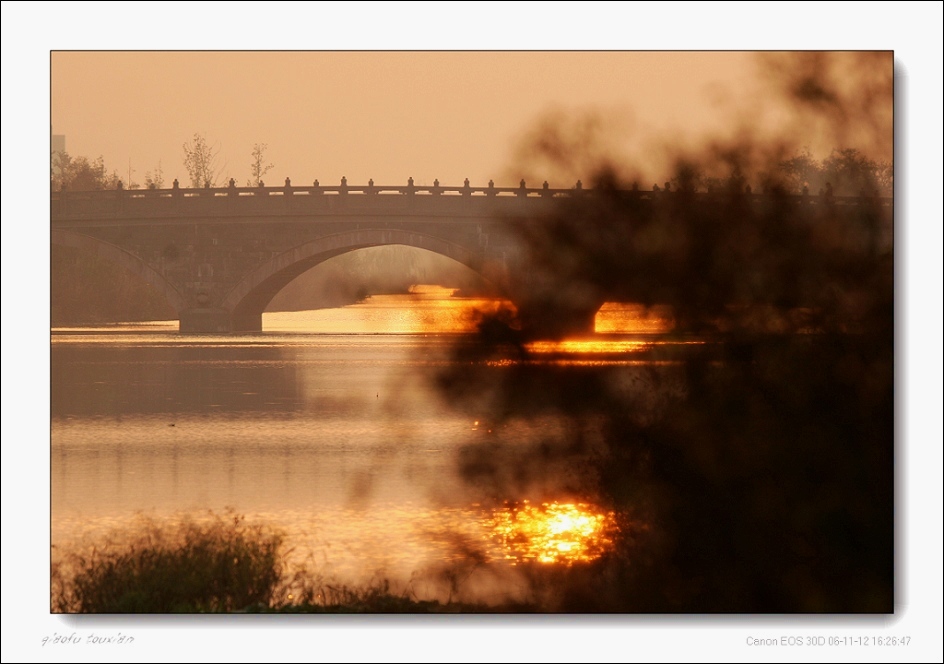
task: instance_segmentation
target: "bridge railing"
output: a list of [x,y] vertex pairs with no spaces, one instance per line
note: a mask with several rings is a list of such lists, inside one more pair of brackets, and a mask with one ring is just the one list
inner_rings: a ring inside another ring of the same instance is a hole
[[[148,199],[182,197],[188,198],[241,197],[302,195],[371,195],[486,196],[509,196],[564,197],[579,194],[581,190],[550,188],[504,187],[488,186],[484,187],[428,185],[323,185],[317,184],[306,186],[250,187],[184,188],[180,187],[160,189],[130,189],[79,191],[51,191],[52,200],[113,200],[118,196],[129,198],[144,198]],[[593,190],[582,190],[587,193]]]
[[[287,180],[283,187],[237,187],[233,182],[227,187],[205,188],[184,188],[177,186],[164,189],[130,189],[79,191],[51,191],[51,201],[97,201],[102,202],[128,199],[231,198],[282,196],[367,196],[414,195],[423,196],[569,198],[598,195],[599,191],[594,189],[584,189],[579,181],[574,188],[550,188],[546,182],[540,188],[526,187],[524,181],[517,187],[497,187],[491,182],[486,187],[472,187],[467,180],[462,186],[444,186],[435,181],[433,185],[415,185],[411,179],[406,185],[376,185],[371,181],[365,185],[348,185],[344,179],[340,185],[321,185],[317,180],[310,186],[294,186]],[[865,201],[876,202],[884,206],[892,206],[892,199],[885,197],[844,196],[797,194],[790,198],[814,204],[825,202],[836,205],[857,205]],[[622,195],[637,197],[641,200],[664,200],[680,193],[672,191],[633,190],[619,190]],[[749,200],[760,201],[771,198],[769,194],[744,192],[743,196]],[[691,195],[697,198],[708,198],[727,195],[723,192],[698,192]]]

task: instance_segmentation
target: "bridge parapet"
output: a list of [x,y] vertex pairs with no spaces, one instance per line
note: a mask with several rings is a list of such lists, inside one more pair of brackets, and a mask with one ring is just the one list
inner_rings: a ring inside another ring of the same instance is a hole
[[[573,189],[550,188],[546,181],[542,187],[530,188],[522,181],[518,187],[496,187],[492,181],[486,187],[472,187],[467,180],[462,186],[445,186],[436,179],[432,185],[415,185],[411,179],[407,185],[377,185],[371,180],[367,185],[349,185],[344,179],[339,186],[321,185],[317,180],[310,186],[293,186],[287,178],[284,187],[237,187],[232,180],[229,187],[212,188],[126,189],[86,191],[60,191],[51,193],[52,220],[83,218],[91,216],[138,217],[190,215],[226,216],[249,214],[283,215],[305,213],[335,213],[347,205],[363,212],[375,207],[376,211],[405,209],[413,205],[426,205],[428,210],[454,214],[460,216],[512,214],[521,215],[537,214],[548,207],[548,202],[579,198],[593,199],[604,194],[601,190],[583,188],[580,182]],[[668,202],[684,195],[694,201],[708,204],[732,194],[719,192],[699,193],[633,190],[605,191],[606,196],[617,196],[652,202]],[[812,206],[856,206],[866,203],[891,208],[891,198],[796,195],[790,197],[794,202]],[[768,194],[740,193],[745,201],[752,204],[762,204],[776,199]]]
[[[91,200],[187,198],[268,197],[308,195],[408,195],[499,196],[568,198],[599,195],[601,190],[578,187],[570,188],[531,187],[461,186],[447,186],[439,184],[437,179],[433,185],[378,185],[371,182],[364,185],[345,185],[332,186],[316,184],[309,186],[286,185],[282,186],[198,188],[132,189],[121,188],[109,190],[70,191],[64,190],[51,192],[51,200]],[[861,201],[876,199],[863,196],[830,196],[797,194],[788,197],[798,200],[805,200],[812,204],[828,202],[837,205],[858,205]],[[663,200],[681,194],[675,191],[616,190],[617,194],[645,200]],[[729,195],[722,192],[695,192],[688,195],[699,199],[709,199]],[[748,200],[765,200],[773,198],[769,193],[741,193]],[[882,205],[891,205],[892,198],[880,197]]]

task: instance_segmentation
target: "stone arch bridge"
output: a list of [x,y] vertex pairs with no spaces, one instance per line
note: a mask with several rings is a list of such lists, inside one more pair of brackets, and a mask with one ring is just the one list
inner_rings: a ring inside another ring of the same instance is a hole
[[[541,216],[551,211],[558,198],[592,194],[581,189],[526,188],[523,181],[519,188],[471,187],[467,180],[462,187],[415,186],[411,178],[406,186],[348,186],[344,179],[340,186],[293,186],[287,179],[284,187],[238,188],[232,180],[227,188],[183,189],[175,185],[173,189],[54,192],[51,197],[51,243],[77,248],[122,265],[160,291],[179,314],[181,332],[219,332],[262,331],[262,312],[277,292],[300,274],[320,263],[342,253],[368,247],[397,244],[429,250],[453,259],[482,275],[516,302],[516,283],[528,277],[515,271],[520,249],[507,221],[524,218],[539,223]],[[602,302],[593,302],[580,315],[586,328]],[[640,197],[658,199],[656,192],[639,192]]]

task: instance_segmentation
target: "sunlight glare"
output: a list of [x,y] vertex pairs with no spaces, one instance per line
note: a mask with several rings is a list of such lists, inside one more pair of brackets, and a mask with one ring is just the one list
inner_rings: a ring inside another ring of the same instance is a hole
[[615,514],[603,512],[591,505],[580,503],[545,503],[540,506],[534,506],[525,501],[519,506],[509,506],[495,512],[491,524],[493,535],[500,541],[505,559],[513,564],[534,561],[547,564],[558,563],[569,565],[580,562],[589,562],[597,559],[613,546],[613,537],[616,531]]

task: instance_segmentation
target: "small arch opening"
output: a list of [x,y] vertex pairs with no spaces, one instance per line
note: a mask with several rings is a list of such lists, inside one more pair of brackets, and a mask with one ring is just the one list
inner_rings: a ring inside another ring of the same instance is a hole
[[52,327],[88,326],[108,323],[165,321],[175,324],[178,314],[164,294],[140,276],[122,265],[79,248],[54,244],[51,248],[50,261],[50,319]]

